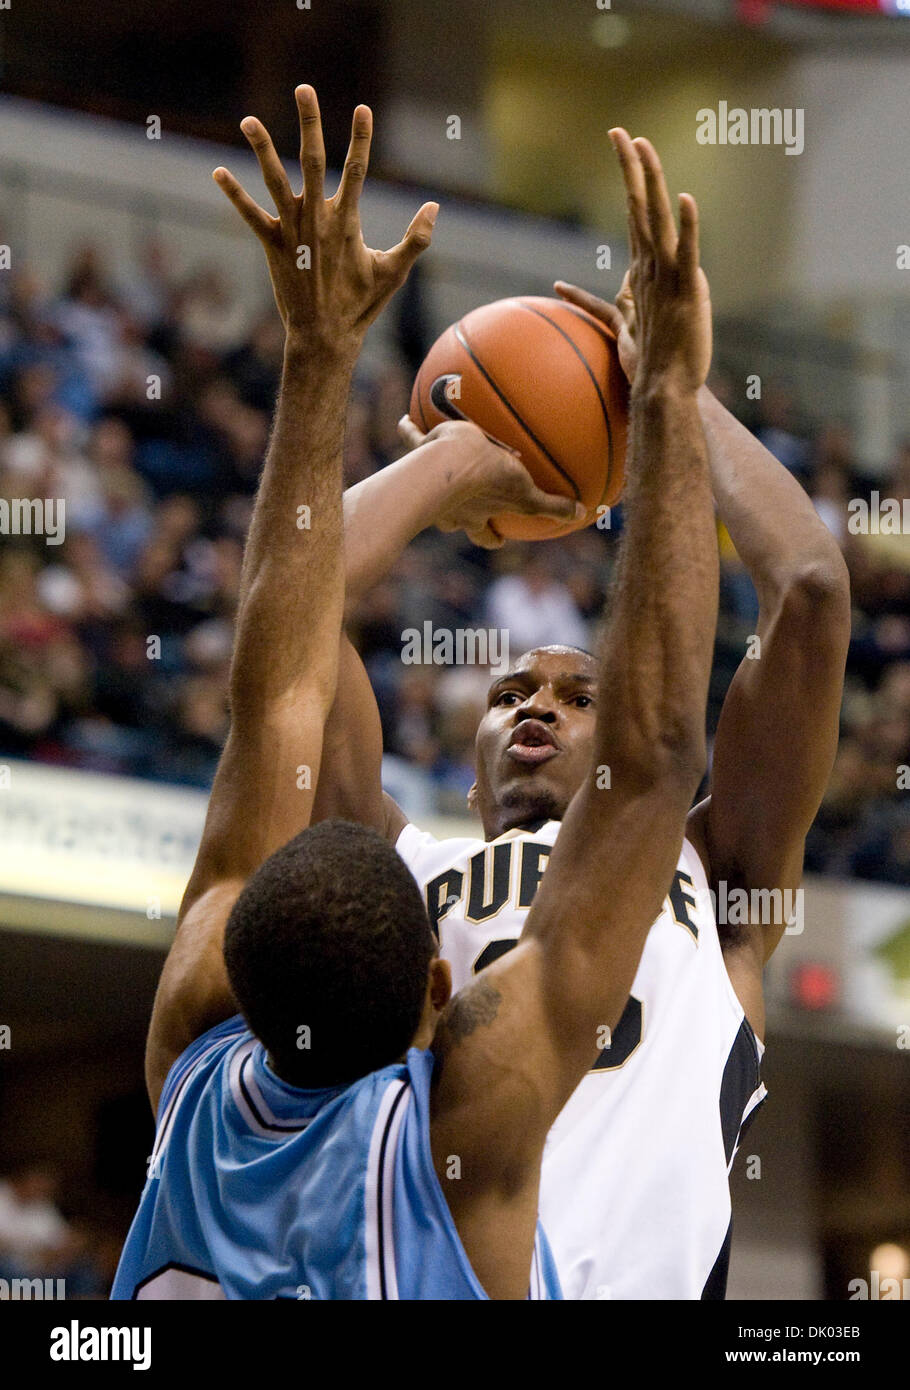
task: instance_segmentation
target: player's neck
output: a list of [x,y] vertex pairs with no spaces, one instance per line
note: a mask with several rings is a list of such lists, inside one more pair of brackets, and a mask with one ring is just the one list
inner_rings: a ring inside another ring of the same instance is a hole
[[530,833],[537,833],[547,822],[561,820],[559,815],[536,812],[525,816],[519,815],[512,816],[507,814],[484,827],[484,838],[486,842],[491,842],[510,832],[515,831]]

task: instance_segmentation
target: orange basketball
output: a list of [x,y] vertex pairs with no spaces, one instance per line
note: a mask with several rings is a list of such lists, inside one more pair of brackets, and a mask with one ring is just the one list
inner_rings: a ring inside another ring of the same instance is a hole
[[586,518],[566,524],[542,518],[503,513],[493,523],[503,536],[516,539],[549,539],[589,525],[619,498],[623,483],[628,411],[628,384],[619,362],[613,333],[586,312],[559,299],[528,296],[501,300],[474,310],[443,333],[430,350],[415,379],[409,414],[425,432],[447,419],[470,419],[495,439],[515,450],[541,489],[579,499],[587,509]]

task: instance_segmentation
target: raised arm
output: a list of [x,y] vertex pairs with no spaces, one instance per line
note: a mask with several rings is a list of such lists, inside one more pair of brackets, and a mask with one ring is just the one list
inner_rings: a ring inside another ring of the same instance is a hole
[[[426,436],[406,417],[401,423],[402,435],[414,451],[344,493],[345,607],[348,618],[364,594],[390,571],[408,544],[430,525],[444,531],[464,530],[474,543],[488,549],[503,544],[489,518],[506,511],[573,519],[580,503],[540,491],[515,455],[491,442],[477,426],[466,422],[444,422]],[[376,701],[362,661],[347,635],[341,639],[337,693],[325,730],[323,757],[313,821],[337,817],[372,826],[394,844],[408,818],[381,787],[382,733]]]
[[[705,390],[700,396],[718,512],[755,585],[759,600],[757,641],[736,672],[725,699],[714,742],[710,796],[692,812],[693,834],[702,834],[711,883],[750,890],[796,890],[802,877],[805,838],[821,803],[835,757],[851,615],[848,571],[837,543],[818,516],[806,492],[784,467]],[[749,927],[720,927],[728,970],[754,1028],[763,1036],[762,968],[787,927],[781,895],[777,910],[761,911]]]
[[231,728],[215,779],[197,860],[180,909],[177,934],[159,983],[147,1046],[146,1076],[153,1107],[172,1062],[196,1037],[235,1010],[222,955],[225,920],[245,880],[266,857],[309,823],[319,770],[325,721],[334,696],[344,596],[341,478],[343,430],[351,376],[366,329],[404,279],[417,256],[429,242],[436,205],[423,206],[401,244],[386,254],[366,249],[360,231],[358,204],[369,153],[372,125],[370,109],[358,106],[342,181],[333,200],[323,199],[324,149],[318,107],[312,87],[296,91],[300,120],[303,193],[294,195],[266,130],[250,117],[241,125],[257,156],[278,214],[272,217],[258,207],[226,169],[213,175],[262,243],[286,337],[281,391],[247,544],[230,682]]
[[[728,970],[754,1030],[764,1035],[762,970],[786,928],[785,903],[801,881],[805,838],[822,800],[836,752],[845,663],[850,634],[850,594],[847,568],[835,539],[823,524],[803,488],[759,441],[703,387],[697,399],[707,442],[712,489],[719,515],[756,587],[759,603],[758,629],[726,695],[714,742],[710,794],[690,814],[688,833],[699,850],[719,901],[727,901],[732,889],[772,890],[756,900],[761,910],[748,925],[719,924]],[[634,372],[637,353],[635,306],[626,282],[613,306],[575,287],[560,285],[560,294],[602,319],[617,335],[626,372]]]
[[537,1198],[540,1159],[547,1129],[595,1059],[622,1014],[650,925],[659,911],[682,843],[687,812],[705,764],[705,712],[717,609],[718,563],[706,446],[696,398],[709,366],[711,333],[707,285],[698,267],[697,216],[693,199],[681,196],[679,239],[656,154],[648,143],[612,133],[624,169],[629,199],[633,294],[639,311],[641,352],[631,394],[631,424],[622,554],[599,663],[594,763],[568,810],[519,943],[454,1000],[438,1031],[432,1138],[437,1171],[446,1173],[446,1156],[460,1155],[462,1178],[445,1186],[447,1198],[480,1279],[496,1280],[504,1249],[514,1255],[513,1290],[529,1260],[527,1214]]

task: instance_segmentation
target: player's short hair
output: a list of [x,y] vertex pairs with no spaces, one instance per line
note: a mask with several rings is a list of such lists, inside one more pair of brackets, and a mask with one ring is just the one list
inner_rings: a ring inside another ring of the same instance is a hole
[[595,660],[595,653],[574,644],[552,643],[537,646],[526,650],[522,655],[528,655],[538,652],[564,651],[575,652]]
[[417,1030],[425,1001],[429,962],[437,949],[419,888],[399,854],[374,830],[341,821],[327,821],[306,830],[269,857],[245,885],[230,915],[225,932],[224,953],[229,979],[246,1022],[267,1049],[272,1066],[283,1080],[306,1089],[346,1084],[403,1057]]

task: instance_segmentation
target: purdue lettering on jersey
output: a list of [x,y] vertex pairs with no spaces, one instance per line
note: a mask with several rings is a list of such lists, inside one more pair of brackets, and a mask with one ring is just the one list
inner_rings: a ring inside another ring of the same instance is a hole
[[[553,848],[552,844],[539,841],[510,839],[496,842],[469,857],[467,873],[453,867],[433,877],[423,886],[428,914],[434,932],[439,938],[439,922],[464,902],[467,881],[467,906],[463,912],[468,921],[480,923],[497,916],[507,904],[518,910],[529,910]],[[674,919],[697,939],[698,931],[693,911],[695,900],[693,879],[681,868],[676,869],[668,896]],[[513,860],[517,857],[519,872],[513,875]]]
[[[649,933],[627,1006],[604,1051],[564,1108],[547,1140],[541,1180],[541,1217],[555,1256],[564,1294],[568,1298],[692,1298],[724,1296],[729,1249],[730,1207],[728,1173],[743,1127],[765,1095],[759,1075],[760,1049],[726,973],[703,866],[692,844],[685,842],[661,912]],[[489,843],[476,839],[439,840],[408,825],[396,845],[421,887],[442,956],[451,963],[455,990],[516,945],[559,830],[558,821],[511,831]]]
[[[543,842],[509,840],[479,851],[470,857],[467,872],[452,868],[437,875],[424,886],[427,909],[432,929],[439,937],[439,921],[464,900],[467,878],[467,904],[464,915],[471,922],[484,922],[498,915],[507,904],[524,911],[530,907],[553,846]],[[513,859],[517,853],[519,867],[518,874],[513,876]]]

